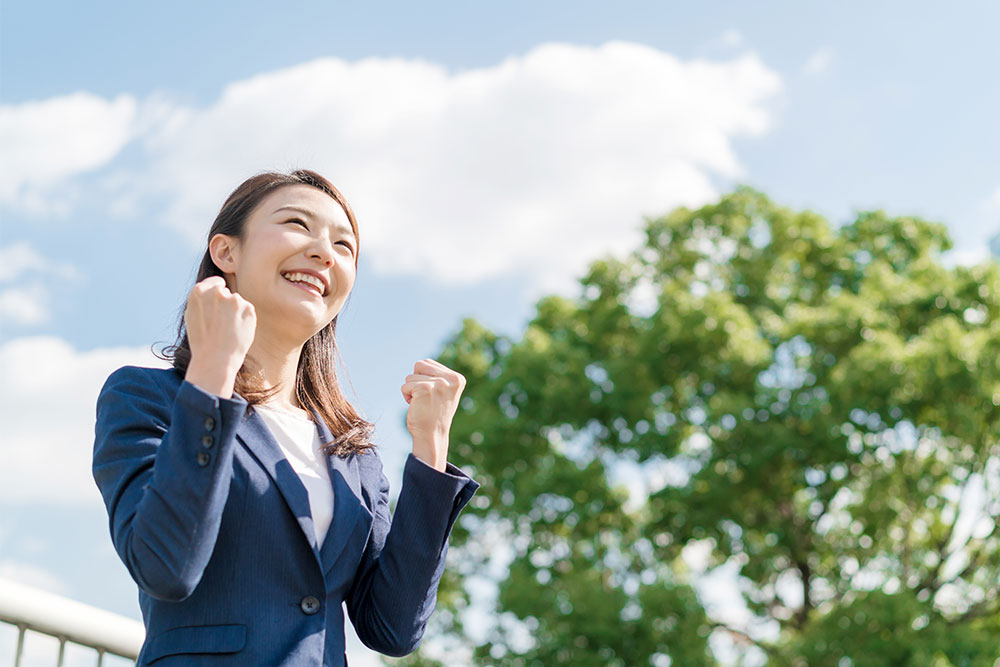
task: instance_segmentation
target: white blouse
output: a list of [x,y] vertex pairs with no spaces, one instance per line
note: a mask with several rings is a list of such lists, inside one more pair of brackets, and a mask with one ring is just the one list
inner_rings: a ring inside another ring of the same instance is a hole
[[325,456],[319,449],[322,444],[316,423],[308,418],[294,414],[263,404],[254,406],[266,423],[285,456],[307,490],[317,544],[321,547],[332,520],[334,497]]

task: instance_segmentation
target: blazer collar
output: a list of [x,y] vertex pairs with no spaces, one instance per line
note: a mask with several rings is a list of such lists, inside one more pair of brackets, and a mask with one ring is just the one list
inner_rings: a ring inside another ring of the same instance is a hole
[[[238,429],[235,436],[257,459],[274,482],[288,507],[296,518],[301,530],[311,547],[324,574],[330,570],[354,533],[355,525],[363,513],[367,511],[363,498],[358,464],[355,456],[341,457],[327,454],[326,460],[334,497],[333,517],[321,549],[317,547],[317,541],[306,489],[284,455],[267,425],[255,410],[249,409]],[[329,428],[316,412],[312,411],[322,442],[330,442],[333,438]]]
[[[330,527],[320,551],[321,561],[324,573],[329,572],[351,539],[355,539],[354,530],[365,512],[371,514],[365,505],[357,457],[353,454],[343,458],[336,455],[326,455],[327,468],[334,491],[334,511]],[[319,430],[320,438],[323,443],[331,442],[334,438],[324,420],[313,410],[313,416]],[[357,526],[366,529],[370,528],[371,520]]]

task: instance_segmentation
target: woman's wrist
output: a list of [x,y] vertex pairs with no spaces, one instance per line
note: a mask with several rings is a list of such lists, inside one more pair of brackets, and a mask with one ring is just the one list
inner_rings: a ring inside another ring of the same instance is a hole
[[185,376],[185,380],[205,391],[225,399],[232,398],[235,384],[235,380],[239,370],[238,365],[235,369],[233,364],[206,364],[193,357],[188,366]]
[[441,472],[445,471],[447,462],[448,438],[447,434],[435,436],[427,436],[419,435],[413,438],[413,452],[414,456]]

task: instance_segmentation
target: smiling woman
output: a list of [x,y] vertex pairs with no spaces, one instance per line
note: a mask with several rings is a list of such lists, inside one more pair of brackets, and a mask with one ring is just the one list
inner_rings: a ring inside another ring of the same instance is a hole
[[146,637],[138,664],[231,665],[346,665],[343,601],[360,639],[373,650],[398,657],[416,649],[433,608],[454,521],[480,485],[447,461],[448,435],[466,378],[432,359],[418,360],[400,388],[414,447],[404,466],[402,485],[394,516],[388,510],[389,483],[371,438],[372,424],[362,419],[340,391],[334,367],[336,321],[355,283],[360,245],[356,218],[340,191],[317,173],[300,169],[290,174],[263,173],[246,180],[227,199],[208,234],[207,247],[178,329],[178,341],[164,352],[173,369],[123,367],[111,374],[98,397],[92,472],[108,509],[114,546],[139,587]]
[[[251,354],[236,374],[233,389],[253,404],[275,401],[287,411],[316,410],[338,438],[336,446],[340,452],[359,451],[369,446],[373,426],[362,418],[341,393],[335,372],[337,315],[350,294],[356,274],[360,241],[356,218],[346,199],[329,181],[313,171],[300,170],[288,175],[269,172],[253,176],[231,192],[208,233],[208,243],[199,267],[196,284],[214,275],[226,279],[226,289],[251,303],[257,315],[255,338],[260,340],[304,338],[294,380],[294,398],[279,383],[269,384]],[[295,302],[272,298],[276,285],[290,282],[287,273],[293,271],[317,276],[324,284],[324,298],[332,289],[334,299]],[[178,325],[178,342],[166,350],[165,356],[181,374],[189,371],[191,348],[184,317]],[[319,245],[320,257],[307,258],[305,253]]]

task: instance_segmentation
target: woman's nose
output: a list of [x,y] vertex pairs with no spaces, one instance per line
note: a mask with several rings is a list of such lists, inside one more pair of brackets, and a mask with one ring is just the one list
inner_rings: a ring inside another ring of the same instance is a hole
[[313,252],[310,256],[323,262],[327,266],[331,266],[333,263],[332,257],[328,254],[321,254],[317,252]]
[[334,261],[334,254],[332,246],[328,241],[322,240],[318,241],[310,248],[309,253],[310,258],[321,260],[326,266],[331,266]]

